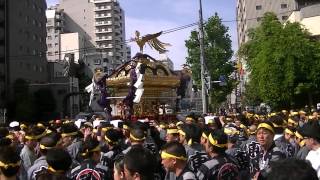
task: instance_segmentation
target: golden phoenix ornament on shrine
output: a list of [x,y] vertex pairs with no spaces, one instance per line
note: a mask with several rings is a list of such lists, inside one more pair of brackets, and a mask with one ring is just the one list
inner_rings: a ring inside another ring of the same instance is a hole
[[136,42],[140,49],[140,53],[143,53],[143,48],[146,43],[152,48],[150,49],[154,49],[156,50],[160,53],[164,53],[168,51],[166,48],[166,46],[172,46],[168,43],[164,43],[157,39],[162,33],[162,31],[154,34],[148,34],[144,36],[140,37],[140,33],[139,31],[135,31],[135,38],[131,39]]

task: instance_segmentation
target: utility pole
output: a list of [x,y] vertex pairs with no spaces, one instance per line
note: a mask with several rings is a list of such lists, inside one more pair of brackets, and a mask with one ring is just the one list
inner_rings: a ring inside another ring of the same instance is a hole
[[203,41],[204,36],[203,25],[202,8],[202,0],[199,0],[199,6],[200,4],[199,11],[199,31],[200,49],[200,55],[201,73],[201,85],[202,102],[203,114],[206,114],[207,112],[207,99],[206,92],[205,79],[204,75],[205,71],[204,61],[205,63],[204,56],[204,39]]

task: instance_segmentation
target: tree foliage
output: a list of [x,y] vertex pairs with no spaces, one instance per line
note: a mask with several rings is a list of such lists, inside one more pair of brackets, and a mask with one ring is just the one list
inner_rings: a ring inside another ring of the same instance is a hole
[[307,103],[309,97],[320,93],[318,91],[320,80],[319,42],[313,40],[308,32],[298,23],[291,23],[289,22],[284,25],[280,23],[275,14],[271,13],[266,13],[262,19],[261,25],[249,32],[250,41],[241,46],[238,55],[246,61],[249,72],[249,82],[248,87],[251,94],[247,93],[248,98],[253,97],[269,104],[275,109],[301,106]]
[[17,79],[13,84],[13,97],[10,101],[8,107],[8,115],[9,119],[21,121],[26,121],[33,122],[41,120],[48,120],[53,117],[56,107],[56,101],[51,90],[52,89],[44,88],[39,89],[32,93],[29,90],[30,86],[26,80],[22,79]]
[[33,94],[34,100],[35,112],[35,116],[37,120],[48,120],[49,118],[53,118],[51,114],[56,111],[56,101],[53,94],[52,90],[48,88],[43,88],[38,90]]
[[[208,19],[204,26],[204,43],[205,59],[206,70],[211,78],[212,81],[216,81],[220,79],[218,78],[223,75],[227,78],[227,86],[219,86],[219,84],[212,84],[212,89],[210,90],[210,94],[209,98],[211,98],[212,105],[217,105],[222,102],[226,100],[226,96],[231,93],[232,90],[235,86],[235,80],[228,78],[234,70],[234,66],[231,60],[233,53],[230,36],[228,33],[228,27],[223,25],[220,18],[217,13]],[[186,40],[186,46],[188,50],[188,57],[186,58],[187,64],[189,64],[191,68],[192,72],[192,77],[195,83],[200,90],[201,88],[200,47],[198,38],[199,32],[195,30],[191,32],[191,34],[188,40]]]

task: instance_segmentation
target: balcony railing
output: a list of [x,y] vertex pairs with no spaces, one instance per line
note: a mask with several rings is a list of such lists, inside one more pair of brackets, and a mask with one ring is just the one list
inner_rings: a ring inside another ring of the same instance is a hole
[[102,11],[111,10],[111,6],[99,6],[95,7],[94,11]]
[[112,25],[112,21],[99,21],[94,24],[97,26],[101,26],[108,25]]
[[111,33],[112,32],[112,28],[106,28],[108,29],[103,29],[97,30],[94,32],[98,34],[107,33]]

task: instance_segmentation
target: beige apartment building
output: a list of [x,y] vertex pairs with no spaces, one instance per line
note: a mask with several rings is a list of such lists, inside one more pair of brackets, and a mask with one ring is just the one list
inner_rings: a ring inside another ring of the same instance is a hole
[[[280,21],[284,24],[288,21],[293,22],[299,22],[305,28],[310,32],[313,37],[320,39],[320,0],[237,0],[237,24],[238,46],[240,47],[241,45],[249,40],[248,33],[247,35],[249,29],[257,27],[261,18],[265,12],[274,12],[277,16]],[[238,62],[242,68],[243,73],[239,73],[239,78],[240,82],[236,89],[235,88],[236,100],[245,91],[244,87],[246,83],[249,79],[248,78],[249,73],[246,69],[246,62],[241,59],[238,59]]]
[[86,53],[101,52],[106,53],[109,61],[111,65],[109,68],[114,69],[121,64],[127,60],[127,47],[125,43],[125,21],[124,12],[121,8],[119,2],[116,0],[61,0],[59,5],[59,9],[62,9],[64,13],[64,27],[66,32],[78,32],[83,38],[82,44],[83,48],[79,50],[86,54]]
[[[243,44],[249,40],[248,31],[249,30],[258,26],[263,16],[267,12],[272,12],[276,14],[278,18],[281,22],[286,22],[290,15],[297,7],[295,0],[237,0],[236,12],[237,14],[237,28],[238,48]],[[249,73],[246,67],[246,62],[239,58],[237,61],[238,66],[241,67],[237,75],[237,78],[240,82],[235,89],[231,95],[231,106],[234,108],[241,106],[241,98],[242,94],[245,90],[245,85],[249,80]]]
[[261,19],[266,12],[274,12],[278,17],[278,18],[281,22],[285,22],[293,11],[297,8],[295,0],[237,0],[237,10],[236,8],[237,16],[237,29],[238,43],[239,47],[244,43],[248,41],[249,40],[248,35],[247,33],[249,29],[257,27],[257,26],[261,20]]
[[46,25],[47,33],[46,44],[47,42],[47,58],[48,62],[56,62],[62,59],[61,54],[60,40],[60,36],[64,31],[63,25],[64,23],[64,15],[63,10],[57,8],[59,7],[55,6],[49,8],[46,11],[46,15],[47,21]]

